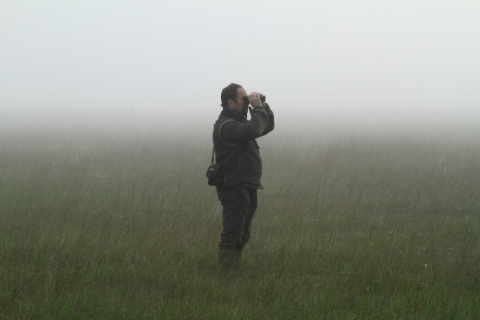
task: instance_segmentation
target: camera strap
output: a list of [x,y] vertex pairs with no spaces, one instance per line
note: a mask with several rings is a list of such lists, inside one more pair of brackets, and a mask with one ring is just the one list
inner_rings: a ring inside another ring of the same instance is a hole
[[[234,143],[234,144],[226,142],[221,136],[221,130],[224,124],[228,122],[233,122],[237,121],[232,119],[228,119],[221,123],[221,124],[218,131],[218,135],[221,141],[225,144],[231,147],[235,147],[239,144],[238,143]],[[212,151],[211,164],[216,163],[215,154],[215,150],[214,145]]]
[[220,164],[216,163],[215,148],[215,143],[213,147],[212,152],[211,164],[207,170],[206,175],[208,179],[208,184],[211,186],[223,186],[225,182],[226,166],[224,165],[228,165],[233,157],[236,155],[238,147],[238,143],[233,144],[231,143],[225,142],[221,136],[220,131],[223,126],[226,122],[232,122],[236,120],[231,119],[227,119],[221,124],[217,133],[221,141],[228,146],[236,148],[232,154],[229,158],[224,164]]

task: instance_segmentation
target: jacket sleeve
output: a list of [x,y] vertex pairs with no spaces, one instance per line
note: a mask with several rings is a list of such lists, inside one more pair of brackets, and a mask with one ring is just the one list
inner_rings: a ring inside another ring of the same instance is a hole
[[[269,115],[266,107],[256,107],[251,110],[251,120],[246,122],[234,121],[230,122],[226,122],[222,127],[220,132],[221,138],[225,141],[229,143],[240,143],[255,139],[264,135],[273,130],[273,126],[268,132],[270,125],[269,119]],[[271,125],[273,125],[273,116]],[[271,112],[269,106],[268,108]]]
[[262,135],[262,136],[265,135],[274,130],[275,126],[274,119],[274,115],[270,107],[266,102],[265,104],[265,109],[267,113],[268,117],[268,123],[267,127],[264,131]]

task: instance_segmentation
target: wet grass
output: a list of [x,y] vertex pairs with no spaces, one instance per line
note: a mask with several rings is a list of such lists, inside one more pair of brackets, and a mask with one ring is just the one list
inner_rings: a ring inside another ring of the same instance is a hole
[[0,140],[0,318],[7,319],[329,319],[475,319],[480,317],[480,144],[474,133],[412,132],[405,134],[381,134],[377,133],[314,135],[302,139],[299,135],[277,134],[259,141],[264,162],[264,190],[259,195],[259,208],[253,223],[252,238],[245,250],[240,273],[223,279],[217,272],[216,249],[221,227],[220,207],[214,189],[208,187],[204,176],[210,157],[210,138],[193,133],[175,137],[159,132],[128,133],[108,130],[85,131],[27,130],[3,130]]

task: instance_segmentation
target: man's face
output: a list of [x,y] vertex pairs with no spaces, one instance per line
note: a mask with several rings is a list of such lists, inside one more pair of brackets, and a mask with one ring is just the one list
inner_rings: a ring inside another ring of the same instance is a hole
[[237,89],[237,96],[236,101],[233,102],[233,100],[229,100],[229,108],[236,111],[243,112],[245,107],[245,105],[243,99],[244,96],[247,96],[247,94],[246,90],[242,87],[241,87]]

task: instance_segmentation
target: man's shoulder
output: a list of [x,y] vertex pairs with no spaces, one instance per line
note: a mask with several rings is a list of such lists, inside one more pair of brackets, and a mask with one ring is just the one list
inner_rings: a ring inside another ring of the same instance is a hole
[[222,119],[218,119],[215,124],[214,127],[214,131],[217,131],[220,136],[225,130],[229,131],[233,128],[232,125],[234,126],[236,122],[240,122],[239,121],[234,119],[228,118],[224,118]]
[[216,120],[214,125],[217,126],[221,126],[219,125],[225,124],[229,122],[241,122],[238,120],[233,118],[220,114],[217,120]]

